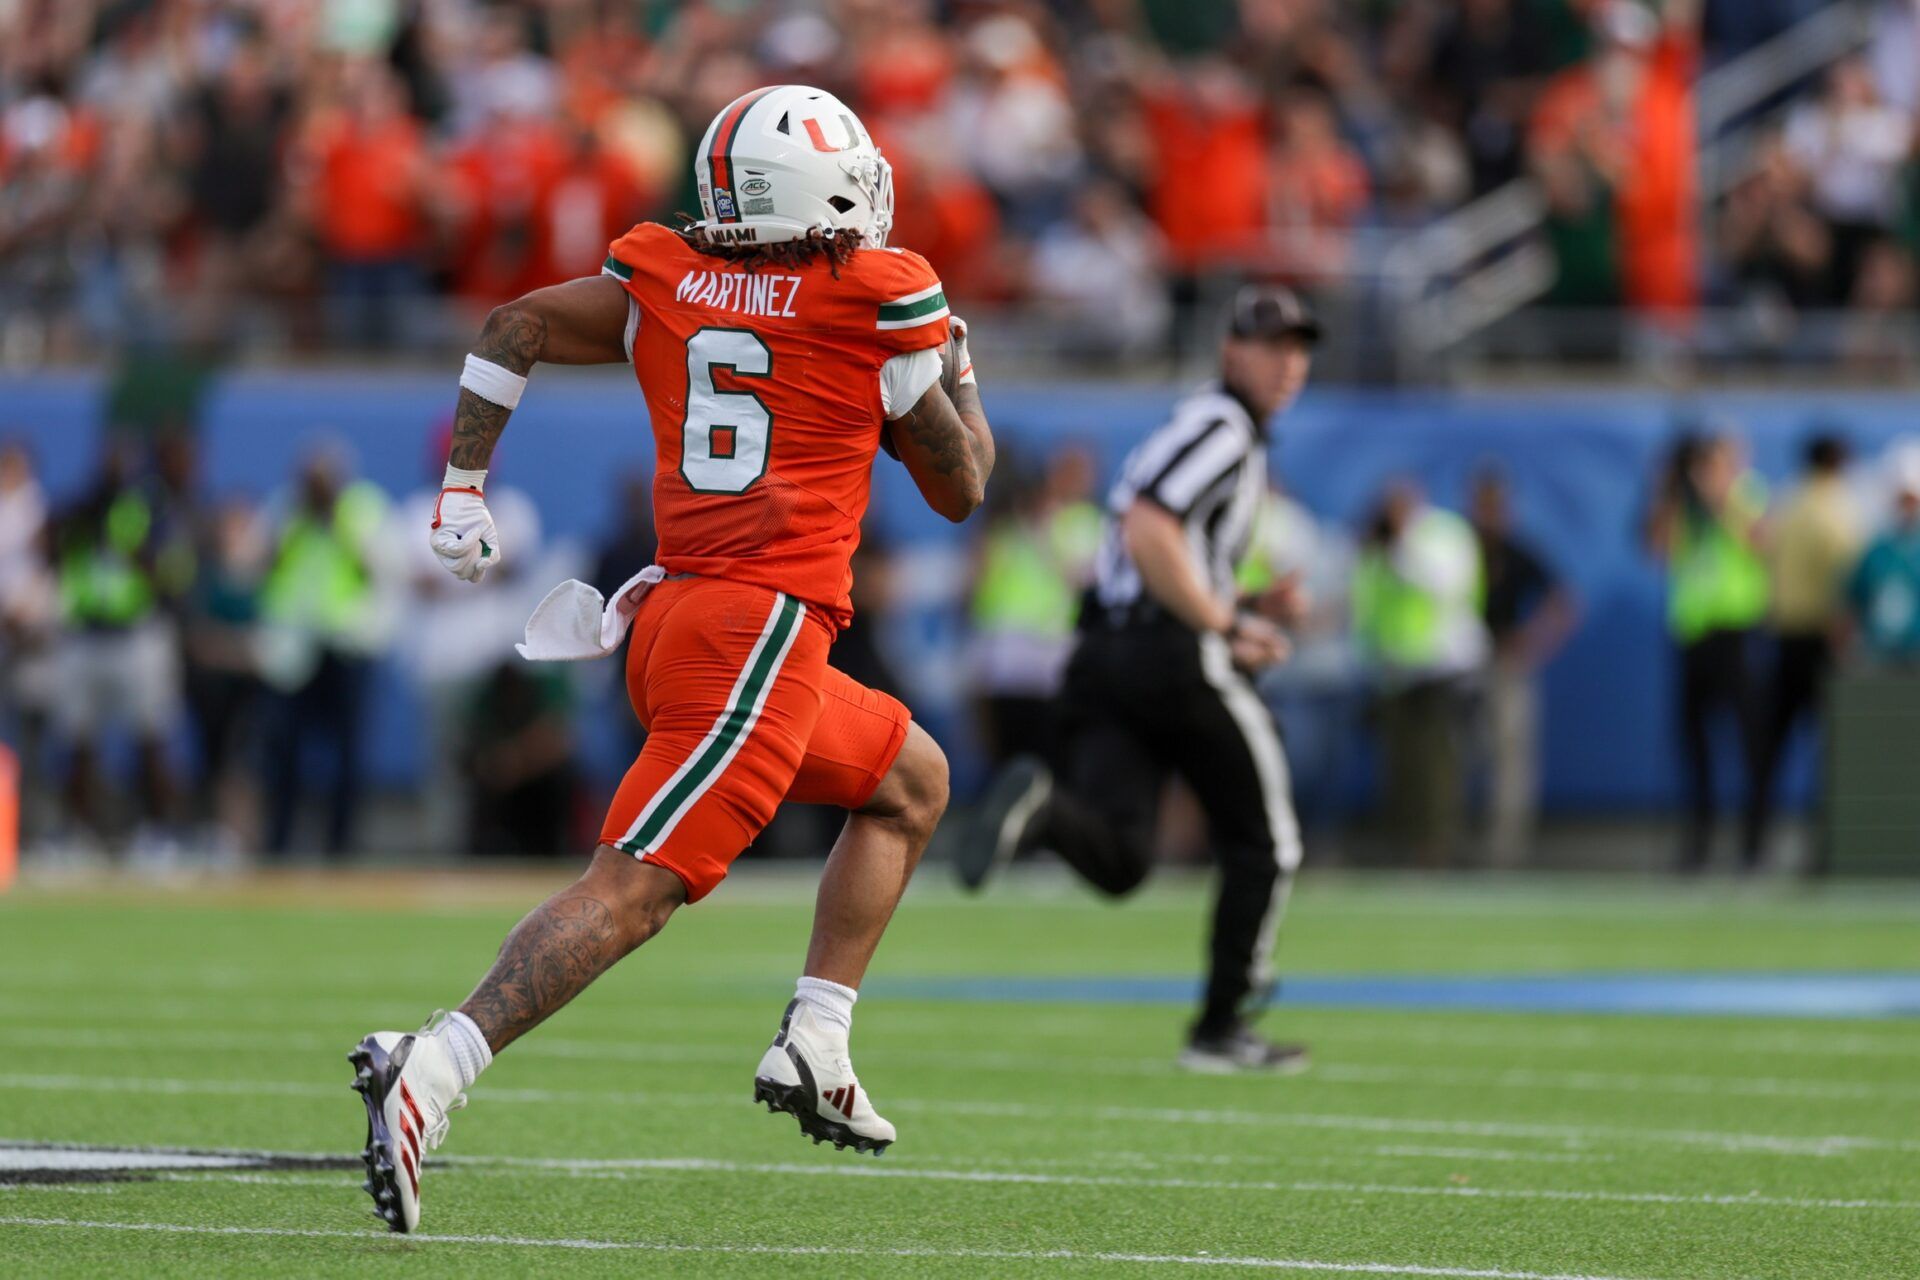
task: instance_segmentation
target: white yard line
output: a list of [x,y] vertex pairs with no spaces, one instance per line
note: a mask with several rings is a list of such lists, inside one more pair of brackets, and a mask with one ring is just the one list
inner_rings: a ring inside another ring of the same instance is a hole
[[1681,1051],[1705,1053],[1774,1053],[1831,1057],[1878,1056],[1909,1058],[1920,1052],[1920,1037],[1902,1023],[1889,1024],[1882,1036],[1853,1021],[1846,1030],[1794,1031],[1730,1031],[1712,1022],[1656,1016],[1632,1019],[1605,1016],[1601,1025],[1562,1027],[1549,1023],[1505,1030],[1478,1025],[1465,1020],[1480,1016],[1470,1011],[1422,1011],[1372,1010],[1381,1020],[1362,1023],[1350,1019],[1330,1033],[1337,1040],[1387,1041],[1399,1046],[1418,1045],[1446,1048],[1514,1048],[1532,1051],[1563,1049],[1577,1051],[1637,1048],[1649,1041],[1673,1044]]
[[[1235,1180],[1025,1172],[982,1169],[925,1168],[868,1163],[810,1164],[735,1161],[706,1158],[638,1158],[618,1161],[444,1156],[434,1157],[440,1172],[510,1178],[546,1175],[610,1181],[647,1180],[662,1174],[714,1174],[792,1177],[835,1177],[979,1184],[1272,1194],[1277,1193],[1366,1197],[1422,1197],[1579,1202],[1588,1203],[1849,1211],[1920,1212],[1920,1201],[1792,1197],[1517,1187],[1432,1186],[1317,1180]],[[170,1173],[164,1180],[183,1182],[273,1182],[273,1174],[209,1172]],[[317,1180],[345,1187],[354,1185],[354,1179]]]
[[[1830,1158],[1865,1151],[1920,1152],[1920,1139],[1854,1135],[1781,1135],[1715,1131],[1467,1120],[1228,1109],[1063,1105],[888,1097],[888,1110],[921,1115],[1053,1119],[1088,1119],[1124,1122],[1323,1129],[1356,1132],[1544,1139],[1574,1142],[1655,1142],[1714,1151]],[[0,1074],[0,1090],[52,1092],[244,1095],[248,1093],[335,1099],[346,1087],[289,1081],[86,1076],[51,1074]],[[705,1093],[482,1088],[474,1094],[481,1103],[646,1105],[738,1105],[743,1097],[736,1091]]]
[[[1062,1250],[1012,1250],[834,1246],[784,1246],[753,1244],[690,1244],[574,1238],[547,1238],[519,1236],[415,1234],[393,1243],[430,1243],[540,1249],[791,1257],[919,1258],[994,1261],[1059,1261],[1181,1266],[1217,1266],[1312,1273],[1434,1277],[1455,1280],[1618,1280],[1622,1278],[1595,1275],[1377,1262],[1349,1262],[1202,1254],[1191,1255]],[[0,1217],[0,1226],[218,1236],[348,1239],[372,1243],[386,1238],[386,1233],[321,1229],[203,1225],[154,1222],[122,1222],[60,1218]]]
[[[1342,1084],[1632,1093],[1665,1092],[1691,1096],[1741,1096],[1839,1101],[1920,1100],[1920,1086],[1891,1083],[1843,1082],[1796,1078],[1573,1071],[1521,1068],[1485,1070],[1324,1062],[1313,1068],[1313,1079]],[[339,1048],[340,1038],[288,1031],[246,1035],[176,1029],[145,1032],[47,1027],[0,1027],[0,1042],[58,1049],[222,1048],[283,1054],[290,1051],[325,1052]],[[878,1049],[864,1050],[863,1062],[913,1062],[982,1071],[1050,1071],[1105,1075],[1178,1077],[1178,1070],[1168,1058],[1124,1059],[1036,1055],[993,1051]],[[540,1037],[515,1047],[515,1057],[592,1061],[733,1063],[744,1056],[738,1046],[646,1043],[628,1044]]]
[[[1641,1050],[1650,1045],[1669,1047],[1672,1052],[1722,1055],[1731,1053],[1910,1058],[1920,1053],[1920,1035],[1908,1023],[1892,1022],[1880,1026],[1854,1021],[1816,1030],[1728,1029],[1717,1020],[1601,1015],[1602,1025],[1560,1026],[1550,1020],[1511,1030],[1485,1025],[1487,1017],[1510,1017],[1469,1010],[1288,1009],[1282,1000],[1275,1017],[1295,1012],[1333,1023],[1325,1033],[1334,1043],[1383,1041],[1396,1046],[1542,1051]],[[285,999],[242,1004],[225,995],[152,997],[117,990],[89,993],[90,1011],[99,1014],[98,996],[113,996],[127,1003],[113,1009],[114,1027],[209,1019],[227,1027],[243,1025],[251,1038],[303,1034],[323,1015],[334,1010],[360,1021],[408,1025],[419,1016],[422,1003],[367,1003],[344,997],[302,996],[298,1003],[306,1018],[288,1021]],[[601,1050],[667,1060],[705,1061],[708,1053],[731,1052],[729,1043],[701,1043],[698,1028],[715,1025],[715,1019],[683,1014],[674,1032],[681,1044],[669,1046],[538,1037],[515,1051],[526,1054],[539,1044],[549,1056],[590,1056]],[[51,993],[38,997],[0,996],[0,1013],[19,1018],[57,1017],[72,1011],[73,997]],[[927,1023],[951,1031],[951,1014],[967,1006],[948,1006],[935,1016],[895,1006],[880,1014],[894,1030]],[[1113,1070],[1125,1074],[1167,1071],[1164,1058],[1121,1060]],[[988,1053],[967,1061],[983,1065],[1011,1055]],[[189,1029],[157,1027],[152,1034],[200,1034]],[[1095,1064],[1103,1059],[1062,1057],[1066,1061]],[[731,1026],[738,1017],[728,1013],[717,1023]],[[59,1028],[84,1034],[88,1028]]]
[[1436,1147],[1405,1145],[1386,1145],[1370,1148],[1369,1155],[1394,1158],[1428,1158],[1482,1160],[1500,1162],[1583,1163],[1608,1162],[1615,1160],[1615,1156],[1575,1152],[1537,1152],[1489,1148],[1465,1147]]

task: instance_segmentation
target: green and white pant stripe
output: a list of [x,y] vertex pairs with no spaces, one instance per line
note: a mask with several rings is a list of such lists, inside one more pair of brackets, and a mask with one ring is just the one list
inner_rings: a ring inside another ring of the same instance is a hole
[[642,857],[657,851],[684,817],[728,767],[750,735],[800,629],[805,612],[803,603],[783,593],[777,593],[771,612],[729,696],[726,706],[699,744],[643,808],[618,844],[622,850]]

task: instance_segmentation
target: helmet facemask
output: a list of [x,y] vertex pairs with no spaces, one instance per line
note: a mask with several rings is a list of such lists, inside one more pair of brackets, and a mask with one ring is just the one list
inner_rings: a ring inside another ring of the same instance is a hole
[[870,247],[884,248],[893,223],[894,196],[891,166],[875,147],[870,154],[842,161],[842,168],[857,186],[871,211],[868,223],[864,230],[863,242]]

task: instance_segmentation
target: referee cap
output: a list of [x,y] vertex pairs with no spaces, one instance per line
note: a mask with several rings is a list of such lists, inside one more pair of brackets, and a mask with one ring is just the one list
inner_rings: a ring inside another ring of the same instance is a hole
[[1303,299],[1293,291],[1283,286],[1268,284],[1250,284],[1241,287],[1234,296],[1231,309],[1229,332],[1236,338],[1274,340],[1297,336],[1310,344],[1318,342],[1321,336],[1321,326]]

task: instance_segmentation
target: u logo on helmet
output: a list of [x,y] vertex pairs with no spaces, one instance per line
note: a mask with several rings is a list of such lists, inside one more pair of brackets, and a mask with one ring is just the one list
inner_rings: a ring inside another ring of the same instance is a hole
[[836,152],[846,148],[830,145],[825,136],[819,121],[814,119],[808,119],[803,122],[806,131],[815,149],[821,152]]

